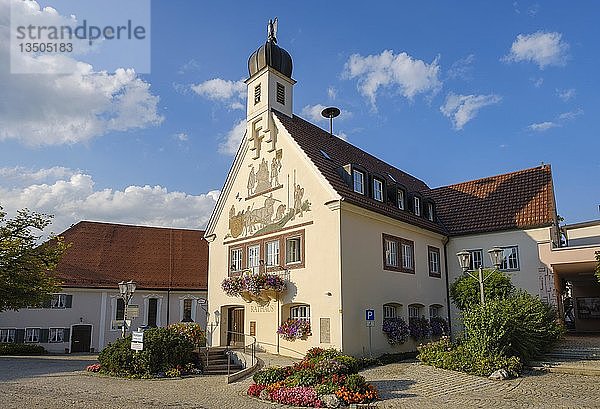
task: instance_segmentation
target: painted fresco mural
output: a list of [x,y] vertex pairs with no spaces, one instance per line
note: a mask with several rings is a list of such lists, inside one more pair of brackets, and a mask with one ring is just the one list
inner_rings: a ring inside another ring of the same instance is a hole
[[[305,212],[311,211],[311,203],[305,196],[304,188],[297,182],[295,169],[291,174],[282,175],[284,152],[280,149],[268,151],[273,153],[271,158],[258,156],[253,157],[254,162],[248,165],[247,190],[245,199],[239,191],[235,196],[239,201],[245,200],[247,204],[233,204],[229,210],[229,233],[226,238],[230,237],[237,238],[242,236],[247,237],[276,231],[282,228],[290,221],[303,217]],[[287,190],[287,199],[281,199],[282,193]],[[261,150],[257,147],[254,152]]]

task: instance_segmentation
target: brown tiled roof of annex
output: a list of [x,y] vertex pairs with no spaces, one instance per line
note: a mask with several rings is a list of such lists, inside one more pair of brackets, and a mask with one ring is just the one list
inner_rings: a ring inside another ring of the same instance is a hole
[[432,189],[431,193],[435,201],[439,217],[452,236],[506,230],[552,226],[555,222],[555,208],[551,169],[550,165],[543,165],[537,167],[514,172]]
[[[340,176],[340,168],[350,164],[359,165],[371,174],[384,178],[387,184],[391,185],[398,184],[406,188],[407,193],[418,193],[424,198],[430,197],[430,189],[424,182],[398,169],[339,138],[331,135],[326,131],[295,115],[291,118],[286,115],[274,110],[274,113],[292,137],[334,189],[347,202],[410,224],[415,225],[444,235],[448,233],[441,224],[430,221],[424,216],[420,217],[407,210],[400,210],[394,202],[379,202],[365,195],[355,192],[352,187]],[[325,157],[324,152],[329,158]]]
[[192,230],[125,225],[85,221],[81,221],[61,234],[66,243],[72,243],[71,247],[64,254],[56,269],[57,275],[63,282],[63,287],[104,288],[116,288],[118,282],[132,280],[137,283],[138,288],[148,289],[207,290],[208,262],[208,244],[203,237],[204,232],[200,230]]

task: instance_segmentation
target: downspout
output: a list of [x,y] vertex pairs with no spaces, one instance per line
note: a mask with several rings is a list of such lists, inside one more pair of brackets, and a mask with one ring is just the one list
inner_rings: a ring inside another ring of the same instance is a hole
[[445,237],[444,243],[444,253],[445,269],[446,275],[445,273],[446,287],[447,308],[448,328],[452,337],[452,331],[451,314],[450,312],[451,306],[450,302],[449,283],[448,258],[447,257],[447,245],[449,241],[449,237]]
[[166,322],[166,326],[169,327],[170,311],[170,294],[172,282],[173,259],[172,251],[173,241],[173,231],[174,230],[170,229],[169,253],[169,283],[167,291],[167,299]]

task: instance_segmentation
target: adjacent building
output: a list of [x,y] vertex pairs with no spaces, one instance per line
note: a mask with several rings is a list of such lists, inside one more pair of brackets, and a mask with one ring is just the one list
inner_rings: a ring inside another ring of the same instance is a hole
[[[263,349],[286,355],[300,355],[313,346],[337,348],[351,354],[363,355],[415,349],[413,340],[392,347],[382,329],[383,320],[401,317],[407,322],[420,318],[443,317],[454,322],[456,331],[461,328],[448,298],[448,284],[462,273],[454,255],[465,248],[472,254],[472,269],[490,265],[485,254],[490,247],[501,246],[504,251],[504,260],[500,268],[509,274],[515,284],[559,306],[563,296],[551,266],[542,251],[545,246],[555,250],[561,245],[550,166],[544,165],[516,172],[434,189],[419,179],[381,160],[295,115],[293,109],[292,58],[276,41],[275,34],[271,29],[267,42],[249,57],[247,129],[207,228],[206,235],[210,247],[209,276],[209,309],[213,326],[212,346],[248,342],[241,333],[253,335]],[[234,277],[251,280],[249,275],[276,274],[286,282],[286,289],[279,291],[230,292]],[[289,318],[310,323],[310,334],[287,341],[276,332]],[[600,297],[600,286],[591,290]],[[367,315],[375,319],[367,324]]]
[[[50,302],[38,308],[29,308],[16,311],[6,311],[0,314],[0,342],[23,342],[40,344],[51,352],[82,352],[99,351],[110,342],[121,336],[122,320],[127,319],[130,327],[135,328],[142,326],[156,327],[178,322],[197,322],[206,326],[208,247],[203,231],[137,226],[81,221],[61,234],[66,243],[72,243],[55,270],[63,283],[61,293],[54,294]],[[118,282],[134,280],[138,286],[128,306],[126,318],[124,303],[119,293]]]

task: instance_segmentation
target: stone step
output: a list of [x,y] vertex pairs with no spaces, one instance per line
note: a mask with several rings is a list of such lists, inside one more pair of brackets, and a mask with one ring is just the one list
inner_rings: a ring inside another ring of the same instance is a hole
[[600,376],[600,366],[595,365],[593,366],[573,365],[569,365],[564,363],[556,362],[545,362],[532,362],[528,365],[532,369],[547,372],[566,374],[580,375],[593,376]]

